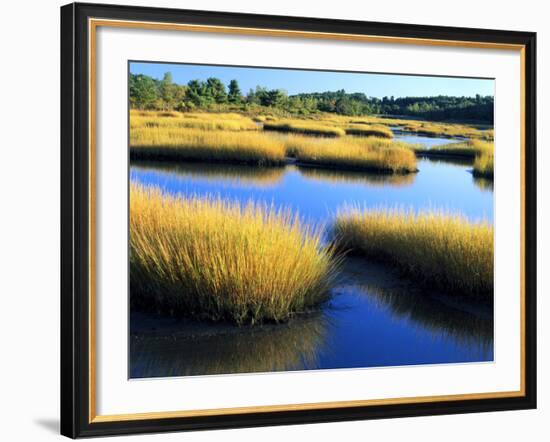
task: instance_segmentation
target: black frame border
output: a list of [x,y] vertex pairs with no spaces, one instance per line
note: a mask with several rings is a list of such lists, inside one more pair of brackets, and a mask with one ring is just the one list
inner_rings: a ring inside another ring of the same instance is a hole
[[[72,438],[111,435],[293,424],[496,411],[536,408],[536,161],[536,33],[511,31],[340,20],[159,8],[74,3],[61,7],[61,263],[61,434]],[[260,412],[241,414],[100,422],[89,422],[89,292],[89,166],[88,31],[88,18],[256,28],[335,33],[522,45],[524,49],[525,111],[524,229],[525,267],[524,277],[525,303],[525,395],[516,397],[465,400],[290,411]]]

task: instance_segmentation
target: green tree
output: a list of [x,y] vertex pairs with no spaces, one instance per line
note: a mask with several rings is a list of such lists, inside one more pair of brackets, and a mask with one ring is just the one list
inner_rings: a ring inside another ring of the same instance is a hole
[[246,102],[249,104],[256,104],[256,105],[260,104],[260,102],[259,98],[256,93],[254,89],[251,88],[247,94],[246,97]]
[[256,89],[254,95],[258,104],[265,106],[269,106],[269,101],[268,92],[267,88],[259,86],[256,86]]
[[174,96],[173,101],[174,99],[174,108],[181,111],[186,110],[187,106],[187,86],[181,85],[175,85]]
[[206,94],[216,103],[227,103],[227,93],[224,84],[217,78],[211,77],[206,80]]
[[268,94],[269,98],[270,106],[276,107],[280,107],[284,106],[287,101],[287,95],[286,91],[279,89],[273,89],[275,90],[270,90]]
[[264,87],[258,86],[243,97],[237,79],[231,80],[227,92],[223,83],[217,78],[209,78],[205,81],[193,80],[186,85],[174,84],[171,74],[167,71],[161,81],[142,74],[131,74],[129,78],[130,108],[145,109],[207,110],[214,108],[223,109],[226,103],[244,103],[247,109],[260,105],[277,109],[293,114],[306,115],[318,112],[329,112],[352,116],[356,115],[373,114],[411,115],[434,121],[459,120],[494,123],[494,96],[483,96],[479,94],[473,97],[448,96],[402,97],[386,96],[382,98],[370,97],[360,92],[348,93],[343,89],[332,91],[296,94],[289,97],[284,90],[274,89],[270,90]]
[[172,76],[171,72],[165,72],[164,76],[159,85],[160,96],[164,110],[169,110],[173,109],[176,105],[176,97],[178,86],[173,83]]
[[132,107],[140,109],[148,109],[153,108],[158,96],[158,92],[156,82],[149,76],[140,74],[136,75],[131,75],[129,83],[130,103]]
[[228,101],[232,103],[241,103],[242,101],[242,94],[237,80],[235,79],[234,79],[230,81],[228,91]]
[[351,100],[348,96],[344,95],[337,99],[335,105],[335,109],[336,113],[343,115],[347,115],[352,116],[361,114],[361,106],[359,102],[355,100]]
[[257,86],[255,94],[258,99],[260,104],[264,106],[277,107],[282,107],[287,101],[287,96],[286,92],[280,89],[267,90],[266,88],[258,87]]
[[208,95],[206,85],[203,81],[197,80],[192,80],[188,82],[186,96],[189,102],[190,102],[195,106],[202,107],[212,103],[212,98]]

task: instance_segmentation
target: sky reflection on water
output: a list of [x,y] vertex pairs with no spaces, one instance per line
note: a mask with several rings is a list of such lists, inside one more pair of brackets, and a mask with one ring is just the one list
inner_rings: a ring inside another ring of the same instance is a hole
[[[427,293],[385,267],[356,258],[347,258],[338,284],[334,287],[332,300],[317,313],[283,324],[239,328],[229,325],[215,325],[132,314],[130,336],[130,374],[131,378],[297,370],[372,367],[425,364],[493,361],[493,319],[491,306],[469,306],[444,293]],[[414,210],[441,209],[462,214],[471,220],[493,220],[493,182],[472,178],[471,165],[463,162],[422,159],[418,163],[419,173],[403,176],[370,174],[295,167],[268,168],[192,163],[136,163],[131,166],[130,178],[133,183],[158,187],[169,194],[205,196],[209,195],[244,202],[255,200],[290,208],[310,222],[328,224],[338,209],[347,204],[374,207],[384,206],[410,208]]]

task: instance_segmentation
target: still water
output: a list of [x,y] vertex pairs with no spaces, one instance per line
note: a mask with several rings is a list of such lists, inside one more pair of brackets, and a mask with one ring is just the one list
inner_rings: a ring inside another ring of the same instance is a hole
[[132,182],[156,186],[169,193],[174,194],[203,196],[207,195],[242,201],[263,201],[290,208],[308,220],[327,222],[341,206],[353,204],[369,207],[387,206],[418,210],[427,209],[441,209],[453,212],[460,212],[472,220],[481,219],[493,220],[493,203],[492,192],[483,187],[469,172],[471,166],[458,162],[436,161],[421,158],[418,162],[419,173],[404,175],[385,175],[312,168],[304,168],[292,165],[279,168],[260,168],[244,166],[212,165],[197,163],[161,164],[140,164],[131,167],[130,178]]
[[[333,298],[319,312],[295,319],[286,324],[245,327],[203,324],[185,320],[155,318],[132,313],[130,336],[130,377],[135,378],[313,369],[349,368],[489,361],[493,360],[493,319],[491,306],[474,306],[459,302],[444,293],[428,293],[384,267],[358,258],[347,258],[340,278],[333,290]],[[438,209],[460,213],[472,220],[493,220],[493,192],[491,182],[475,180],[470,173],[471,163],[422,160],[418,162],[419,173],[405,176],[382,175],[303,168],[294,165],[278,168],[260,168],[228,165],[139,163],[131,166],[130,177],[132,182],[159,187],[169,194],[205,196],[209,195],[245,202],[252,200],[291,208],[309,223],[329,224],[339,207],[352,204],[368,207],[389,206],[415,210]]]
[[413,134],[399,131],[394,129],[394,140],[401,141],[406,143],[415,144],[422,144],[424,148],[429,148],[465,141],[462,139],[455,139],[447,138],[431,137]]

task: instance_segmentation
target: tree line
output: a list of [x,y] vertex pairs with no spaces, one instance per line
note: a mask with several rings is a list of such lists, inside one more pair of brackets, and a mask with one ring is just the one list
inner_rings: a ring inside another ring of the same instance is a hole
[[231,80],[227,86],[220,79],[212,77],[205,80],[192,80],[184,85],[174,83],[171,73],[167,72],[161,80],[142,74],[130,74],[129,83],[129,96],[131,108],[140,109],[184,111],[235,108],[247,111],[261,106],[295,115],[308,115],[320,112],[326,112],[349,116],[368,115],[390,115],[411,117],[437,121],[452,120],[475,121],[492,124],[494,117],[494,98],[490,96],[461,97],[451,96],[411,97],[385,97],[381,98],[369,97],[363,93],[348,93],[344,90],[288,95],[283,89],[270,89],[259,86],[243,94],[236,79]]

